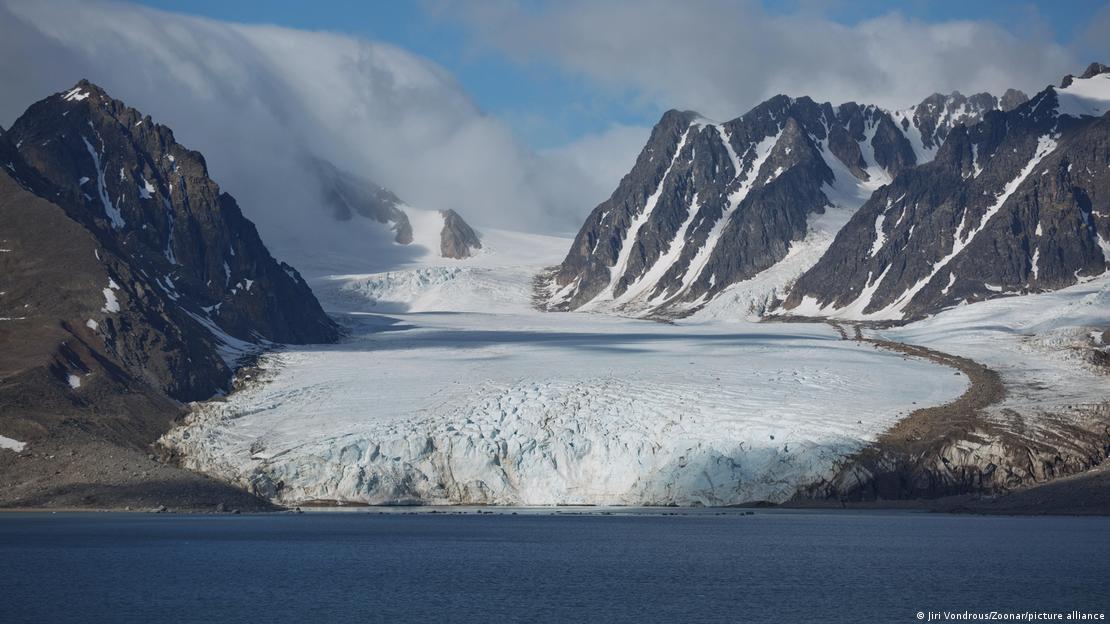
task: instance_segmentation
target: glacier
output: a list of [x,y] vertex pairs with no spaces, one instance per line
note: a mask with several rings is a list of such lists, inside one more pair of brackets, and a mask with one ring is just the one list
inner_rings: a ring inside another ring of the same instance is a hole
[[831,326],[691,319],[679,325],[587,313],[542,313],[531,309],[531,278],[567,248],[563,239],[487,231],[482,239],[487,251],[471,260],[415,264],[384,273],[314,275],[308,279],[326,307],[346,324],[350,334],[340,344],[291,347],[263,356],[257,373],[228,397],[194,405],[184,422],[160,441],[178,454],[184,466],[230,481],[284,504],[725,505],[789,499],[800,485],[828,475],[842,458],[864,446],[916,407],[947,402],[965,391],[968,381],[951,369],[840,338]]

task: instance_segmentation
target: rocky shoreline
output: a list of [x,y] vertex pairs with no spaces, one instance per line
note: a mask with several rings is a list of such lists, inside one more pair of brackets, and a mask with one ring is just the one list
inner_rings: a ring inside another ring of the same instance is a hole
[[1110,514],[1110,496],[1103,494],[1108,477],[1104,462],[1110,454],[1110,402],[1081,406],[1064,406],[1059,413],[1021,414],[1014,410],[987,411],[1006,397],[1006,388],[997,372],[972,360],[923,347],[863,336],[864,324],[830,322],[844,339],[870,343],[878,347],[955,368],[969,378],[969,388],[961,397],[945,405],[917,409],[884,434],[874,444],[846,459],[832,477],[801,489],[788,506],[831,505],[843,506],[882,503],[909,504],[940,511],[991,513],[1057,513]]
[[0,511],[61,511],[90,510],[173,512],[191,513],[276,511],[282,508],[224,482],[165,463],[153,451],[117,445],[73,432],[61,432],[19,453],[0,452]]

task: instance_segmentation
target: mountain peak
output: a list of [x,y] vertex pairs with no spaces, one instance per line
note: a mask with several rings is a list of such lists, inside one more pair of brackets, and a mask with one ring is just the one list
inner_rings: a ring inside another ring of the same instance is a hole
[[66,101],[82,101],[93,95],[105,98],[111,99],[104,89],[87,79],[82,78],[71,88],[56,94]]
[[[1102,117],[1110,104],[1110,75],[1102,75],[1107,68],[1092,67],[1089,78],[1067,77],[1062,88],[1049,87],[1025,103],[983,116],[976,124],[953,124],[930,166],[919,167],[875,192],[841,231],[822,259],[795,282],[785,305],[794,314],[814,316],[835,315],[859,319],[905,320],[922,317],[945,308],[998,296],[1061,288],[1105,272],[1110,261],[1107,226],[1091,199],[1105,184],[1105,163],[1100,160],[1108,126]],[[1024,97],[1008,91],[1003,100]]]
[[[1077,79],[1088,79],[1104,73],[1110,72],[1110,67],[1101,63],[1096,62],[1092,62]],[[1068,74],[1060,81],[1060,88],[1066,88],[1070,86],[1077,77],[1072,74]]]
[[138,128],[147,123],[147,129],[154,129],[158,132],[166,135],[167,143],[173,143],[173,133],[168,127],[158,124],[154,124],[151,118],[120,100],[115,98],[100,86],[82,77],[71,89],[59,93],[36,104],[56,103],[59,98],[63,106],[69,104],[82,102],[90,98],[102,105],[96,109],[86,108],[90,122],[98,123],[105,116],[111,118],[112,124],[118,124],[131,128]]
[[472,256],[475,250],[482,248],[479,235],[467,224],[457,212],[452,209],[439,211],[444,221],[444,225],[441,231],[441,237],[440,255],[445,258],[462,259]]
[[[5,135],[22,157],[50,186],[48,198],[95,237],[100,245],[122,258],[116,281],[127,291],[133,283],[135,308],[142,311],[149,292],[159,293],[162,305],[181,309],[182,324],[217,328],[216,341],[225,333],[243,341],[254,342],[257,338],[285,342],[332,341],[338,333],[301,280],[282,269],[270,255],[253,224],[243,216],[235,201],[210,178],[203,155],[177,143],[171,130],[105,93],[101,88],[83,78],[71,89],[32,104]],[[193,398],[218,389],[205,381],[172,394],[177,398]]]
[[1027,95],[1022,91],[1012,88],[1008,88],[999,100],[1001,110],[1008,111],[1018,107],[1029,99]]
[[687,125],[702,117],[700,113],[690,110],[669,109],[660,118],[659,124],[664,125],[674,124]]
[[[608,200],[597,206],[583,224],[566,258],[546,286],[551,297],[543,304],[554,309],[619,310],[626,314],[682,315],[697,309],[730,286],[748,280],[782,261],[793,249],[807,248],[814,261],[821,255],[816,243],[806,242],[812,218],[832,210],[851,215],[873,192],[912,168],[935,159],[951,132],[957,137],[938,168],[959,177],[980,167],[965,128],[982,122],[991,112],[1016,108],[1029,98],[1012,88],[1000,98],[988,93],[934,93],[914,107],[890,112],[872,104],[845,102],[837,106],[805,96],[774,95],[727,123],[702,123],[696,112],[671,110],[663,115],[632,169]],[[749,293],[753,310],[764,308],[792,276],[782,273]],[[784,271],[801,274],[796,263]]]
[[1096,62],[1092,62],[1080,77],[1082,79],[1088,79],[1100,74],[1110,72],[1110,67],[1101,63]]

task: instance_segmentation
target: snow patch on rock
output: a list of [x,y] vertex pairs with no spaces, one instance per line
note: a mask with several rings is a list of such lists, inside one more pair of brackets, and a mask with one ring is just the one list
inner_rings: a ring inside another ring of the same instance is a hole
[[110,278],[108,287],[101,290],[105,298],[105,304],[101,310],[107,313],[119,313],[121,308],[114,290],[119,290],[119,286]]

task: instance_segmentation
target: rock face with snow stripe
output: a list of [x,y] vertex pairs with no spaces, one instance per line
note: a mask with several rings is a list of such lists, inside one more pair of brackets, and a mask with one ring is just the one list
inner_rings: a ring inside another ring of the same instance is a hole
[[653,129],[646,146],[639,156],[632,171],[622,179],[617,189],[609,199],[594,209],[575,238],[570,251],[555,276],[555,284],[561,289],[552,303],[557,308],[573,309],[585,304],[610,285],[610,278],[624,247],[622,243],[636,219],[669,173],[671,161],[677,157],[679,149],[684,143],[688,129],[697,117],[694,112],[667,111]]
[[[1023,92],[1013,89],[1008,89],[1001,98],[985,92],[967,96],[955,91],[948,95],[936,93],[926,98],[916,106],[892,113],[903,130],[917,141],[923,154],[935,153],[944,142],[950,132],[959,125],[970,126],[980,122],[988,112],[996,110],[1009,111],[1029,100]],[[928,160],[919,155],[918,161]]]
[[337,327],[323,312],[307,285],[292,268],[273,260],[252,223],[244,217],[234,199],[210,179],[203,156],[176,143],[172,132],[83,80],[72,89],[33,104],[6,134],[30,165],[56,189],[53,200],[97,236],[100,242],[153,284],[153,288],[214,331],[248,342],[263,340],[298,343],[331,341],[337,338]]
[[[77,221],[55,202],[61,192],[27,163],[6,134],[0,137],[0,157],[6,164],[0,175],[0,218],[4,235],[3,278],[0,282],[0,317],[18,318],[18,324],[5,328],[13,331],[4,337],[5,353],[15,356],[3,369],[12,374],[33,378],[25,383],[33,387],[53,383],[58,391],[74,374],[87,375],[97,368],[110,374],[98,376],[94,388],[107,378],[120,389],[133,382],[180,399],[204,398],[226,387],[231,372],[220,354],[222,343],[174,302],[144,270],[137,270],[119,251],[119,245],[105,245],[96,232]],[[47,360],[52,360],[48,376],[32,381]],[[33,392],[37,403],[50,404],[42,395],[45,390]],[[4,389],[13,387],[5,374]],[[81,395],[90,392],[86,384],[82,385]],[[60,359],[63,343],[68,356]]]
[[817,103],[809,98],[774,97],[734,120],[717,125],[691,112],[670,111],[661,118],[632,170],[609,199],[594,210],[584,224],[566,258],[544,289],[545,305],[553,309],[608,309],[624,313],[681,315],[697,309],[734,283],[747,280],[779,263],[814,231],[814,218],[830,209],[850,212],[858,208],[872,191],[897,175],[932,157],[951,127],[1001,103],[987,93],[968,99],[953,93],[896,115],[871,105]]
[[[429,250],[442,258],[461,259],[469,257],[482,246],[478,235],[455,210],[440,211],[440,219],[418,219],[415,224],[406,211],[424,212],[408,206],[392,192],[368,180],[339,168],[330,162],[319,158],[307,158],[308,166],[313,169],[320,184],[322,203],[334,219],[342,222],[361,217],[375,221],[390,229],[393,233],[393,241],[401,245],[408,245],[422,241],[437,240],[436,248]],[[435,222],[439,232],[414,232],[417,227],[426,227]]]
[[1105,114],[1110,106],[1110,73],[1096,65],[1082,77],[1063,81],[1066,87],[1050,87],[1013,110],[988,112],[980,124],[953,130],[933,161],[904,173],[876,192],[843,228],[823,258],[797,282],[783,308],[795,314],[900,320],[920,317],[950,306],[1008,294],[1061,288],[1106,271],[1110,259],[1110,119]]

